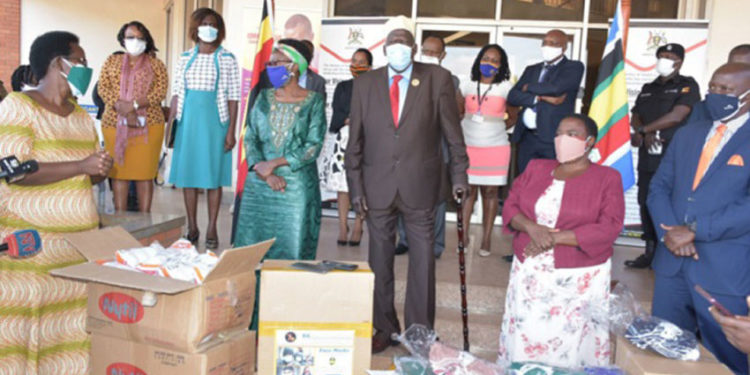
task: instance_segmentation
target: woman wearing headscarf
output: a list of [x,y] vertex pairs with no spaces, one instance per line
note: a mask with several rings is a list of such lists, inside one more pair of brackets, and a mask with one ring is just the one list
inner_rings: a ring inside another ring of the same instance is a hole
[[174,80],[170,119],[178,119],[169,182],[182,189],[188,220],[188,231],[186,238],[196,244],[200,235],[197,223],[198,189],[207,189],[209,218],[206,236],[206,248],[213,250],[219,247],[217,223],[223,187],[232,185],[232,164],[231,151],[236,144],[235,131],[238,103],[240,96],[240,79],[238,65],[234,55],[220,46],[226,34],[223,18],[211,8],[200,8],[191,15],[190,36],[197,46],[181,55]]
[[21,161],[36,160],[39,166],[38,171],[11,185],[0,183],[0,239],[22,229],[36,229],[41,237],[41,251],[33,257],[22,259],[0,256],[0,374],[69,375],[87,374],[90,342],[85,329],[87,295],[85,283],[51,277],[49,271],[86,261],[64,238],[65,234],[99,228],[99,218],[91,186],[103,180],[112,166],[112,158],[103,150],[96,151],[96,134],[93,119],[75,101],[73,95],[81,96],[87,91],[93,71],[87,67],[85,51],[80,47],[78,37],[68,32],[56,31],[40,35],[31,45],[29,60],[34,76],[39,78],[37,86],[25,91],[12,93],[0,105],[0,158],[14,155]]
[[344,167],[344,156],[349,137],[349,113],[354,79],[372,69],[373,56],[365,47],[356,50],[352,56],[350,69],[353,79],[342,81],[336,85],[332,105],[332,116],[329,131],[337,135],[333,147],[332,154],[328,155],[324,169],[324,185],[326,189],[337,192],[339,223],[339,237],[336,243],[340,246],[348,245],[357,247],[360,243],[363,231],[362,218],[357,215],[351,237],[347,240],[348,232],[348,217],[350,205],[350,199],[346,174]]
[[566,117],[560,122],[554,142],[557,160],[534,159],[515,181],[503,208],[503,222],[506,233],[513,234],[514,257],[506,297],[499,347],[499,362],[540,362],[548,365],[572,368],[591,366],[607,366],[610,362],[609,326],[594,319],[591,308],[605,306],[609,297],[611,264],[614,243],[623,227],[624,213],[624,198],[621,178],[617,170],[590,162],[588,157],[597,139],[598,128],[594,120],[584,115],[575,114]]
[[153,55],[157,50],[149,30],[141,22],[133,21],[122,26],[117,36],[118,42],[126,49],[126,54],[113,54],[107,59],[102,68],[97,90],[105,104],[105,109],[102,119],[102,128],[108,152],[114,157],[115,164],[110,172],[115,210],[124,212],[127,208],[129,185],[131,181],[135,181],[140,212],[150,212],[153,193],[153,180],[156,176],[163,137],[165,120],[161,105],[166,96],[167,86],[167,72],[164,63]]
[[316,256],[321,216],[321,199],[317,163],[326,129],[325,104],[321,94],[301,88],[298,83],[298,78],[309,66],[300,52],[305,46],[299,41],[290,41],[276,46],[266,67],[267,76],[274,88],[261,91],[250,112],[244,142],[250,172],[246,178],[234,245],[240,247],[275,238],[275,242],[263,259],[289,259],[314,260]]

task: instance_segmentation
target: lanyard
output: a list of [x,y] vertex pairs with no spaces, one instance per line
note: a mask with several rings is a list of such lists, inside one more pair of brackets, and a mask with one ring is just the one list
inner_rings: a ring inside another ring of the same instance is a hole
[[489,92],[491,90],[494,83],[489,84],[489,87],[485,90],[484,94],[480,96],[480,86],[481,84],[478,80],[477,85],[477,93],[478,109],[478,113],[481,114],[481,110],[482,104]]

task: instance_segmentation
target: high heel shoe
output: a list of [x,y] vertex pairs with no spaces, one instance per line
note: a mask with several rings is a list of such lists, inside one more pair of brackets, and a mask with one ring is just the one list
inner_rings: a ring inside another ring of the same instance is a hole
[[360,246],[361,241],[363,234],[363,230],[360,230],[359,233],[359,240],[355,241],[350,240],[348,241],[348,245],[354,247]]
[[198,241],[200,237],[200,233],[197,229],[194,231],[188,231],[185,236],[186,239],[191,242],[194,246],[197,245]]
[[[340,246],[345,246],[349,243],[348,242],[345,238],[345,240],[338,240],[337,238],[337,245]],[[347,224],[346,230],[346,234],[347,236],[349,232],[349,228]],[[345,237],[346,239],[346,236]]]

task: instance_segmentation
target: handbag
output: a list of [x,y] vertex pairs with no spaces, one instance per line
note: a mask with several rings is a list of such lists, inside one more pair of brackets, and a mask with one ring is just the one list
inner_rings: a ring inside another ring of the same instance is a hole
[[176,132],[178,123],[178,120],[174,119],[170,125],[169,123],[169,130],[167,133],[167,137],[166,147],[169,149],[173,149],[176,136]]

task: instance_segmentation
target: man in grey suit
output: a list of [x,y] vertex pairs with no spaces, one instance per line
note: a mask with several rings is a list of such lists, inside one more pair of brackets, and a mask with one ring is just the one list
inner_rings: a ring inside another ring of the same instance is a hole
[[372,339],[372,353],[378,353],[395,344],[390,335],[401,331],[394,304],[394,269],[396,226],[399,214],[403,217],[410,244],[405,309],[405,325],[420,324],[432,328],[435,320],[435,258],[433,254],[435,207],[440,197],[441,171],[444,167],[441,143],[444,137],[450,152],[450,173],[455,197],[468,188],[466,171],[468,163],[451,75],[447,70],[436,65],[413,62],[416,49],[410,21],[402,15],[386,23],[387,36],[384,49],[389,65],[362,75],[354,81],[350,120],[350,137],[345,156],[345,162],[353,204],[356,212],[367,219],[369,235],[369,263],[375,275],[374,326],[377,332]]

